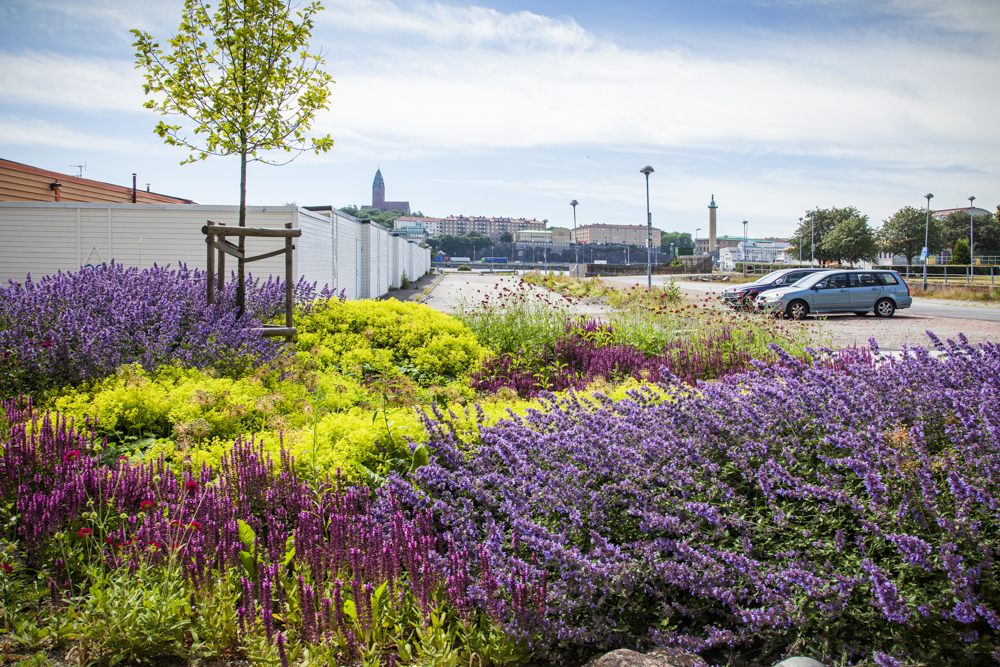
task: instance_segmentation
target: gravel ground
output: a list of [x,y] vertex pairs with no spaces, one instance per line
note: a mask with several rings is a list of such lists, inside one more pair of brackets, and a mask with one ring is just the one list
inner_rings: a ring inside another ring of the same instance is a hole
[[833,347],[865,346],[869,337],[874,337],[882,350],[899,350],[904,343],[926,346],[931,344],[925,332],[930,331],[943,340],[956,337],[963,332],[972,343],[987,342],[1000,343],[1000,323],[981,320],[950,318],[911,314],[902,309],[891,318],[885,319],[872,316],[859,317],[852,314],[827,316],[815,319],[819,322],[819,331],[830,336]]

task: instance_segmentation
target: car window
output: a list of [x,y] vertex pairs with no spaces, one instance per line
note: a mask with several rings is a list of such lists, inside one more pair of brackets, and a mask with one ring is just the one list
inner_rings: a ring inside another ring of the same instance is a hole
[[783,283],[790,285],[795,283],[802,279],[806,274],[799,272],[793,272],[784,277]]
[[870,273],[855,273],[850,275],[850,287],[868,287],[879,286],[879,283],[874,274]]
[[834,274],[823,279],[819,284],[820,289],[843,289],[848,287],[848,278],[847,274]]
[[895,285],[899,284],[895,274],[888,272],[881,272],[877,274],[881,280],[883,284],[888,285]]
[[778,270],[770,273],[762,277],[755,281],[756,283],[765,284],[769,284],[775,281],[785,270]]

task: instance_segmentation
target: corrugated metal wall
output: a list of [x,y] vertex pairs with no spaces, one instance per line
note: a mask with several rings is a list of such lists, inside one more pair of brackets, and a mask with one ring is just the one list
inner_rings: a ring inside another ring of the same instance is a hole
[[[201,228],[208,220],[238,226],[238,206],[75,203],[40,203],[0,202],[0,284],[23,280],[29,272],[35,277],[96,265],[114,258],[116,262],[141,268],[183,262],[190,267],[206,268],[206,247]],[[303,232],[296,242],[294,273],[320,286],[329,285],[338,293],[343,290],[348,299],[373,298],[386,293],[390,284],[398,286],[403,269],[412,280],[430,269],[430,250],[388,234],[388,230],[376,224],[362,223],[335,210],[313,212],[295,206],[247,208],[247,225],[279,228],[289,223]],[[280,256],[247,265],[250,273],[257,276],[284,275],[284,259]],[[249,256],[280,249],[282,240],[270,238],[247,238]],[[228,258],[227,269],[235,269],[236,259]]]

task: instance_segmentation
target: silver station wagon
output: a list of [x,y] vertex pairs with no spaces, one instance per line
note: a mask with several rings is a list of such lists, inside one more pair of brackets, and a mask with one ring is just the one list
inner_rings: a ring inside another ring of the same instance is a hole
[[861,317],[872,311],[879,317],[891,317],[897,309],[911,307],[912,301],[906,283],[896,271],[884,270],[831,270],[810,275],[790,286],[761,294],[756,301],[757,309],[800,319],[811,313],[829,313],[852,312]]

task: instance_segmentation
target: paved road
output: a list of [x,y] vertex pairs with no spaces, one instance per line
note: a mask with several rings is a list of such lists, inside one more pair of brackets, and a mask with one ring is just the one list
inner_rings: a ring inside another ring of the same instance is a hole
[[[970,304],[966,305],[952,301],[941,301],[933,299],[914,298],[911,308],[900,311],[900,314],[917,315],[955,319],[976,320],[1000,323],[1000,307],[984,304]],[[677,285],[686,292],[703,293],[720,293],[732,285],[728,283],[710,283],[678,281]],[[617,286],[646,284],[646,276],[630,276],[624,277],[603,278],[604,281]],[[653,276],[654,285],[669,283],[669,277]]]

